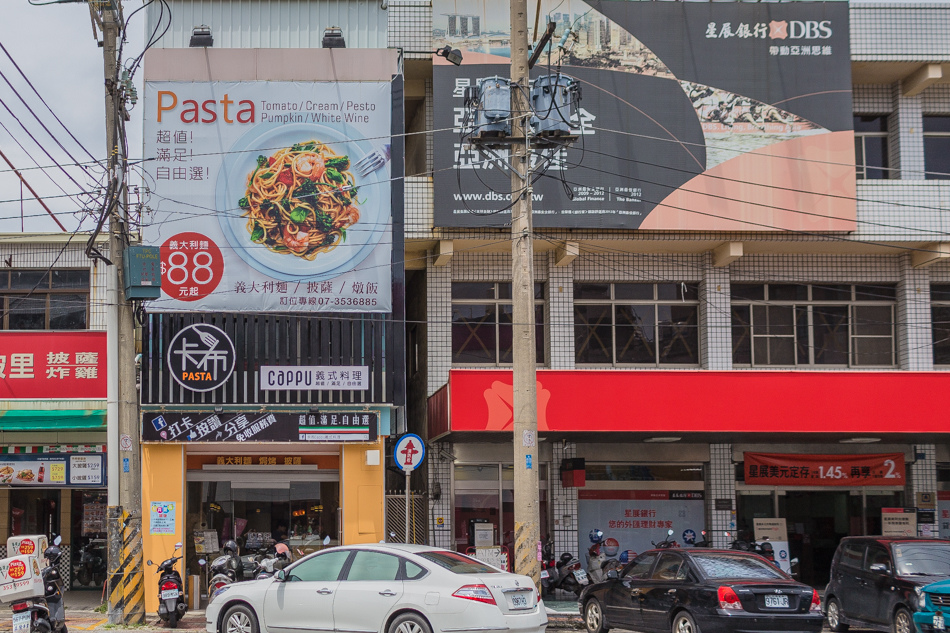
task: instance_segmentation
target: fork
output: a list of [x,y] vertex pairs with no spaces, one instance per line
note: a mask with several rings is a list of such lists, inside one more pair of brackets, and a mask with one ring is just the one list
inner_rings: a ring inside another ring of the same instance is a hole
[[198,330],[199,334],[199,339],[207,346],[209,350],[215,348],[219,341],[215,336],[208,332],[205,332]]
[[353,168],[359,177],[365,177],[383,167],[391,158],[391,145],[386,143],[382,148],[378,148],[365,156],[354,164]]

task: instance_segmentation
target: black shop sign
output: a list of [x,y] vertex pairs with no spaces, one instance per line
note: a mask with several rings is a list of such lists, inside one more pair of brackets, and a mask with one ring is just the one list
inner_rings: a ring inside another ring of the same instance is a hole
[[324,442],[375,441],[378,436],[379,415],[377,411],[356,411],[326,410],[306,413],[278,412],[234,412],[220,413],[198,412],[144,412],[142,419],[142,440],[148,442]]

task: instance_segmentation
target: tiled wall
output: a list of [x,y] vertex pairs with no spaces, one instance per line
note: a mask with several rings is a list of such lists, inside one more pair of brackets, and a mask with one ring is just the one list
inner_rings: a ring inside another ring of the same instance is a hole
[[[450,445],[442,443],[434,443],[429,446],[429,453],[427,457],[429,501],[429,528],[430,532],[428,544],[433,546],[454,549],[453,503],[452,474],[454,461],[451,456]],[[438,499],[433,495],[438,490]],[[438,524],[441,517],[442,523]]]
[[[913,463],[911,467],[910,498],[904,500],[909,507],[916,506],[917,493],[936,493],[937,488],[936,475],[936,449],[934,444],[919,444],[914,447],[915,454]],[[939,535],[939,527],[937,523],[929,524],[930,535],[935,537]],[[918,523],[918,534],[923,534],[922,525]]]
[[[735,480],[735,469],[732,459],[732,444],[710,444],[710,460],[706,480],[706,526],[707,534],[712,531],[714,547],[728,547],[731,543],[730,539],[724,535],[726,531],[735,532],[735,515],[734,511],[736,507]],[[731,510],[716,510],[715,506],[717,499],[721,503],[730,502]]]
[[568,442],[554,442],[552,446],[553,450],[553,457],[551,466],[549,470],[550,476],[549,488],[551,501],[551,515],[553,519],[553,534],[555,546],[555,558],[564,552],[576,553],[578,540],[577,501],[577,488],[562,488],[559,472],[561,460],[576,457],[576,447],[574,443]]

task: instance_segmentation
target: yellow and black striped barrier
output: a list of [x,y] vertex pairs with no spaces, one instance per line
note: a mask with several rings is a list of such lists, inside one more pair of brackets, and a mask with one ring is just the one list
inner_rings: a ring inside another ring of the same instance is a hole
[[122,537],[122,545],[118,563],[110,576],[110,591],[109,604],[110,614],[121,614],[121,621],[125,624],[143,624],[145,620],[143,549],[140,521],[134,519],[123,509],[119,523]]

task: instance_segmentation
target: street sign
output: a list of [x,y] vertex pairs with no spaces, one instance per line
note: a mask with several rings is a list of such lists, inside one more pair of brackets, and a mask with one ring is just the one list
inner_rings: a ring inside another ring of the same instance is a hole
[[407,473],[411,472],[421,464],[425,456],[425,446],[423,441],[418,435],[412,434],[404,434],[397,442],[394,449],[394,459],[398,467]]

